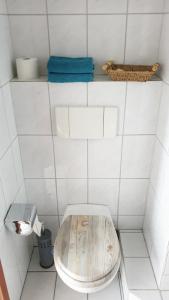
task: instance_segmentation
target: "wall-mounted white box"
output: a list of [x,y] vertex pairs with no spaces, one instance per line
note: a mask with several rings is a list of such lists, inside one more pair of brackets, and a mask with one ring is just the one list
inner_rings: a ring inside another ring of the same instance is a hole
[[99,139],[106,138],[110,139],[115,137],[117,135],[118,107],[55,107],[56,126],[56,130],[57,136],[62,138],[83,139]]

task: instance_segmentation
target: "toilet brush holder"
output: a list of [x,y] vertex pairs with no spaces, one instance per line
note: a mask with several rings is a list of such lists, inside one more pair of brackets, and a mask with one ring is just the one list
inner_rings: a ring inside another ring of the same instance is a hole
[[38,246],[40,262],[40,266],[43,268],[47,269],[53,266],[54,263],[53,254],[52,239],[52,235],[50,230],[49,229],[46,229],[42,230],[40,238],[39,236],[37,236]]

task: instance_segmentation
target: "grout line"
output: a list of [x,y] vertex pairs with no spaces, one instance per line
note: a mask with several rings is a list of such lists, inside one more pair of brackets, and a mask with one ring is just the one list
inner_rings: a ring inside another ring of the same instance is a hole
[[156,136],[156,140],[158,141],[165,152],[168,157],[169,155],[169,154],[164,146],[160,140],[158,136]]
[[16,141],[18,136],[16,135],[10,143],[5,150],[5,151],[0,157],[0,161],[1,161],[10,149],[15,141]]
[[117,228],[119,228],[119,218],[120,202],[120,195],[122,174],[122,167],[123,153],[123,149],[124,137],[123,132],[124,134],[125,122],[126,109],[127,101],[127,84],[126,82],[125,93],[125,104],[124,109],[123,120],[122,135],[121,151],[120,166],[119,182],[118,200],[117,211]]
[[15,77],[11,77],[9,80],[0,85],[0,89],[4,87],[9,84],[10,86],[11,80]]
[[87,13],[83,12],[85,13],[38,13],[34,14],[28,13],[18,13],[0,14],[1,15],[9,15],[9,17],[14,16],[47,16],[45,15],[54,16],[83,16],[87,14],[90,16],[102,16],[106,15],[111,16],[125,16],[126,14],[131,15],[168,15],[169,13],[169,12],[131,12],[125,13],[127,12],[119,13]]
[[[49,271],[48,269],[48,271],[44,269],[44,270],[30,271],[27,272],[30,273],[57,273],[57,271]],[[34,247],[36,247],[35,245]]]
[[88,56],[88,0],[86,0],[86,48],[87,58]]
[[[49,22],[49,16],[50,15],[46,14],[47,22],[47,28],[48,38],[48,42],[49,56],[51,55],[51,46],[50,39],[51,41],[50,37]],[[45,1],[46,11],[47,13],[48,11],[48,9],[47,0]]]
[[123,65],[125,63],[126,57],[126,53],[127,39],[128,24],[128,9],[129,5],[128,0],[127,1],[127,7],[126,20],[125,29],[125,33],[124,48],[124,54]]
[[[56,193],[57,207],[57,215],[59,215],[59,202],[58,204],[59,198],[58,196],[57,181],[56,166],[55,151],[54,136],[52,136],[52,140],[53,154],[54,165],[55,181],[55,189]],[[50,94],[49,85],[48,86],[48,99],[49,103],[50,117],[51,130],[53,130],[52,125],[52,110]],[[58,222],[60,228],[60,220],[58,216]]]
[[57,280],[57,276],[58,278],[57,273],[56,271],[55,285],[54,288],[53,296],[53,300],[55,299],[56,288]]
[[147,252],[149,255],[149,260],[151,265],[155,280],[157,287],[158,291],[159,290],[159,286],[158,286],[155,274],[153,266],[151,259],[151,258],[147,244],[144,234],[144,229],[143,232],[143,236],[145,244],[147,251]]
[[120,180],[118,179],[125,180],[149,180],[149,178],[122,178],[124,177],[118,178],[96,178],[94,177],[90,178],[92,177],[87,178],[87,177],[78,178],[74,177],[70,178],[65,177],[61,178],[63,177],[58,177],[54,178],[56,177],[49,178],[45,177],[44,179],[44,177],[42,178],[34,177],[36,178],[32,177],[26,177],[23,179],[28,180],[48,180],[46,179],[55,180],[53,179],[62,180],[83,180],[87,179],[94,180]]
[[[42,217],[46,216],[44,217],[63,217],[63,213],[59,214],[48,214],[42,213],[44,214],[40,213],[42,214],[38,214],[38,216]],[[139,232],[143,230],[141,229],[131,229],[127,228],[129,229],[119,229],[120,231],[124,231],[127,232],[127,230],[130,232],[130,231],[134,232],[132,231],[137,231],[135,232],[139,231]],[[144,217],[144,215],[119,215],[119,217]],[[99,204],[98,204],[90,202],[89,204],[94,205],[101,205]],[[78,204],[88,204],[85,202],[80,202]],[[113,214],[110,215],[113,217],[117,217],[117,215]],[[69,205],[77,205],[73,203],[72,203],[69,203]],[[17,193],[18,193],[20,189],[22,186],[18,189]]]
[[121,273],[119,269],[118,277],[119,281],[119,285],[120,289],[121,299],[124,300],[124,296],[122,282]]
[[[160,32],[158,45],[157,56],[157,62],[159,60],[160,48],[161,44],[162,34],[164,22],[164,16],[162,13],[161,20]],[[163,10],[164,12],[165,5],[164,0],[163,3]]]
[[[144,136],[142,137],[147,136],[156,136],[156,133],[144,133],[140,134],[138,133],[135,133],[131,134],[119,134],[115,137],[123,137],[121,136],[133,137],[138,136],[136,137]],[[55,134],[41,134],[37,133],[33,134],[29,133],[31,134],[18,134],[18,136],[25,137],[29,136],[32,137],[36,136],[37,137],[49,137],[54,136],[52,137],[57,137],[57,135]],[[66,140],[71,140],[75,141],[80,139],[78,139],[66,138]],[[95,108],[99,107],[103,107],[103,108],[106,106],[91,106]],[[93,140],[103,140],[101,139],[90,139]],[[114,140],[112,139],[104,139],[107,140]],[[84,141],[88,139],[83,139]],[[87,106],[83,106],[81,107],[85,107]]]
[[[87,138],[87,203],[89,203],[89,141]],[[88,95],[89,94],[88,91],[88,84],[87,82],[86,87],[87,91],[86,89],[87,102],[87,106],[89,106]],[[87,1],[86,3],[88,4],[88,0],[85,1]]]

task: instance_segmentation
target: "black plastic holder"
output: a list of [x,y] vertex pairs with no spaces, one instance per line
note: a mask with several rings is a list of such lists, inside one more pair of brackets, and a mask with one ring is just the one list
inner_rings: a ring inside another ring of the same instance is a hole
[[38,246],[40,262],[39,262],[41,267],[47,269],[53,266],[54,262],[53,255],[52,238],[51,231],[48,229],[44,229],[42,232],[40,238],[38,235],[37,238],[38,242]]

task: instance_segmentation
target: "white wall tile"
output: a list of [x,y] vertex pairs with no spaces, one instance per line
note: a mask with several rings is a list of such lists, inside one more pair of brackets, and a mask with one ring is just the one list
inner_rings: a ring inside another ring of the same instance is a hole
[[169,104],[168,100],[169,96],[169,88],[168,84],[163,83],[162,90],[161,102],[159,114],[158,124],[157,131],[157,135],[163,145],[169,154],[169,117],[168,119],[169,111]]
[[127,32],[126,51],[126,55],[125,62],[130,64],[152,64],[158,61],[158,54],[159,42],[161,30],[161,25],[162,19],[161,15],[153,15],[143,14],[141,15],[129,15],[128,18]]
[[150,179],[153,186],[155,190],[156,190],[160,193],[163,194],[165,193],[168,197],[169,193],[168,181],[169,175],[169,157],[166,152],[161,145],[157,139],[155,146],[154,154],[152,164],[151,177]]
[[41,215],[58,215],[57,206],[56,187],[55,183],[55,179],[26,179],[25,182],[27,197],[29,203],[33,203],[37,208],[38,214]]
[[133,0],[129,0],[128,8],[128,12],[131,13],[158,13],[163,12],[163,8],[164,2],[163,0],[145,0],[147,1],[141,0],[137,1]]
[[147,194],[148,184],[148,180],[144,179],[121,179],[120,188],[119,212],[120,215],[136,215],[136,216],[140,215],[144,215]]
[[130,300],[138,299],[143,300],[161,300],[160,292],[158,291],[140,291],[142,290],[138,291],[134,291],[132,290],[130,291],[131,297],[130,295]]
[[146,240],[150,254],[151,260],[158,284],[160,284],[160,281],[164,266],[167,251],[168,241],[169,229],[168,231],[169,226],[168,213],[168,196],[166,199],[165,193],[159,190],[155,191],[150,184],[148,197],[147,201],[147,207],[145,215],[144,226],[144,231]]
[[34,0],[29,1],[25,0],[14,0],[16,1],[11,0],[7,0],[8,13],[11,14],[45,14],[46,12],[46,5],[45,0],[38,0],[34,1]]
[[1,203],[0,208],[0,230],[1,230],[4,223],[4,218],[6,214],[7,208],[8,210],[7,204],[5,200],[5,197],[2,184],[2,182],[0,179],[0,205]]
[[39,135],[43,134],[44,135],[51,134],[50,114],[49,105],[49,100],[48,87],[47,83],[43,82],[12,82],[11,84],[13,101],[14,105],[17,127],[18,134],[35,134]]
[[24,179],[23,176],[23,171],[21,159],[20,147],[19,146],[18,138],[16,139],[15,140],[12,145],[12,150],[14,165],[16,173],[17,183],[19,188],[22,184]]
[[165,300],[169,300],[169,291],[162,291],[162,299]]
[[87,32],[86,31],[86,17],[84,16],[77,16],[73,15],[61,16],[51,16],[50,14],[49,19],[49,27],[50,39],[51,53],[52,55],[71,56],[86,56],[87,52],[86,37]]
[[0,85],[2,85],[8,81],[12,78],[12,62],[11,64],[12,58],[12,49],[11,45],[10,32],[8,20],[8,16],[2,15],[0,15],[0,46],[1,44],[0,51],[0,71],[1,69],[0,76]]
[[149,188],[147,197],[147,201],[145,215],[143,229],[144,234],[147,246],[150,255],[152,248],[152,243],[153,235],[152,237],[153,231],[153,217],[154,217],[152,212],[154,211],[153,205],[154,206],[155,195],[154,188],[153,190],[152,185],[149,185]]
[[122,134],[123,125],[124,117],[125,97],[126,91],[126,83],[120,82],[93,82],[88,84],[88,105],[95,106],[109,106],[118,107],[118,134]]
[[152,159],[154,144],[154,137],[152,136],[125,136],[124,139],[123,147],[122,168],[122,178],[149,178],[150,174],[150,168]]
[[8,126],[5,112],[4,101],[2,94],[2,87],[0,90],[0,157],[4,154],[10,142]]
[[27,272],[27,271],[29,264],[32,251],[32,237],[14,235],[14,233],[11,238],[12,238],[13,244],[13,248],[15,248],[16,256],[16,260],[20,276],[22,285],[23,287]]
[[87,179],[57,179],[57,191],[58,199],[59,215],[63,215],[67,205],[72,204],[88,203],[87,202]]
[[87,300],[87,295],[82,293],[77,292],[70,288],[66,285],[64,284],[62,280],[59,277],[57,278],[56,287],[54,300],[60,299],[61,300]]
[[21,136],[19,137],[19,141],[21,152],[21,156],[23,165],[24,175],[25,178],[54,178],[55,174],[54,169],[54,162],[53,151],[52,138],[48,136]]
[[46,65],[49,54],[48,36],[47,25],[47,17],[38,15],[34,16],[28,15],[21,15],[19,16],[11,16],[9,17],[11,29],[11,33],[15,58],[20,57],[37,57],[39,61],[40,71],[41,74],[46,74],[47,70]]
[[93,14],[98,13],[104,14],[108,13],[109,14],[114,13],[112,14],[119,13],[126,13],[127,11],[127,0],[118,0],[120,1],[113,0],[109,0],[105,2],[104,0],[89,0],[88,3],[88,12]]
[[169,1],[168,0],[164,0],[164,12],[169,12]]
[[86,178],[87,176],[87,146],[86,141],[76,140],[64,139],[60,139],[56,137],[55,137],[54,141],[55,145],[55,153],[56,173],[56,177],[59,178]]
[[19,189],[16,195],[14,202],[17,203],[27,203],[27,197],[25,188],[25,184],[23,181],[23,183]]
[[129,229],[133,230],[142,229],[143,225],[144,216],[120,216],[119,214],[118,221],[118,228],[121,229]]
[[94,204],[103,204],[107,206],[108,206],[111,211],[111,215],[117,215],[118,198],[119,190],[119,180],[117,179],[89,179],[88,192],[89,198],[88,202]]
[[167,275],[168,276],[163,275],[161,280],[160,287],[161,290],[168,291],[169,285],[169,276]]
[[86,1],[88,0],[72,0],[68,1],[64,0],[47,0],[48,12],[48,13],[53,14],[71,14],[75,14],[77,13],[82,14],[86,13]]
[[141,232],[133,233],[127,233],[129,232],[123,233],[124,232],[120,233],[120,238],[121,240],[123,253],[124,257],[148,257],[148,254],[146,246],[143,235]]
[[[117,63],[123,62],[124,56],[125,31],[126,20],[126,16],[122,15],[100,15],[96,16],[92,15],[88,15],[88,55],[94,57],[95,65],[95,70],[97,74],[103,73],[101,69],[101,65],[107,60],[113,59]],[[111,29],[111,34],[109,33]],[[99,50],[103,49],[103,51]]]
[[13,158],[13,156],[11,148],[10,148],[7,153],[2,157],[4,158],[0,160],[0,179],[2,183],[3,193],[4,191],[5,200],[7,204],[7,209],[9,206],[13,201],[15,197],[16,193],[18,189],[17,177],[16,176],[15,166]]
[[14,113],[13,106],[11,91],[10,86],[11,85],[7,84],[6,85],[2,87],[2,94],[4,105],[6,117],[8,125],[10,141],[11,142],[17,135],[16,125]]
[[104,289],[98,292],[89,294],[88,299],[91,300],[100,300],[104,299],[109,300],[113,299],[117,300],[121,300],[121,296],[119,283],[118,276],[116,276],[113,280],[111,284],[107,287]]
[[122,138],[121,137],[117,137],[112,140],[99,140],[95,141],[93,140],[89,141],[88,146],[88,166],[89,178],[119,178],[120,172],[121,147]]
[[6,1],[4,0],[0,0],[0,14],[7,14],[7,12]]
[[128,83],[127,88],[127,99],[126,108],[125,121],[124,134],[155,134],[156,132],[157,120],[159,108],[161,91],[161,82],[149,82],[145,83]]
[[0,231],[0,244],[4,246],[2,247],[1,245],[0,255],[1,253],[1,261],[6,281],[10,299],[19,299],[22,288],[22,286],[19,272],[15,253],[15,248],[13,243],[12,234],[11,232],[7,231],[5,227]]
[[[163,16],[163,23],[161,36],[160,43],[159,54],[158,61],[160,61],[161,68],[161,72],[160,72],[163,79],[169,83],[169,58],[168,54],[169,50],[168,30],[169,24],[169,15],[167,14]],[[169,5],[168,6],[169,8]]]
[[[55,285],[56,277],[56,273],[54,272],[30,272],[29,274],[28,272],[27,278],[23,291],[22,295],[21,300],[29,300],[30,298],[33,300],[46,300],[44,299],[52,300],[53,298]],[[41,288],[36,288],[39,287]]]
[[51,106],[52,124],[53,133],[56,134],[55,109],[56,106],[86,106],[87,102],[87,84],[81,83],[75,83],[77,84],[72,83],[68,83],[64,84],[65,83],[59,84],[60,83],[56,84],[49,83],[50,103]]
[[169,253],[168,253],[166,258],[166,262],[164,271],[164,275],[169,275]]
[[126,275],[129,289],[139,289],[150,290],[157,289],[157,288],[154,275],[153,272],[150,262],[151,261],[147,258],[127,258],[126,257],[125,262]]

